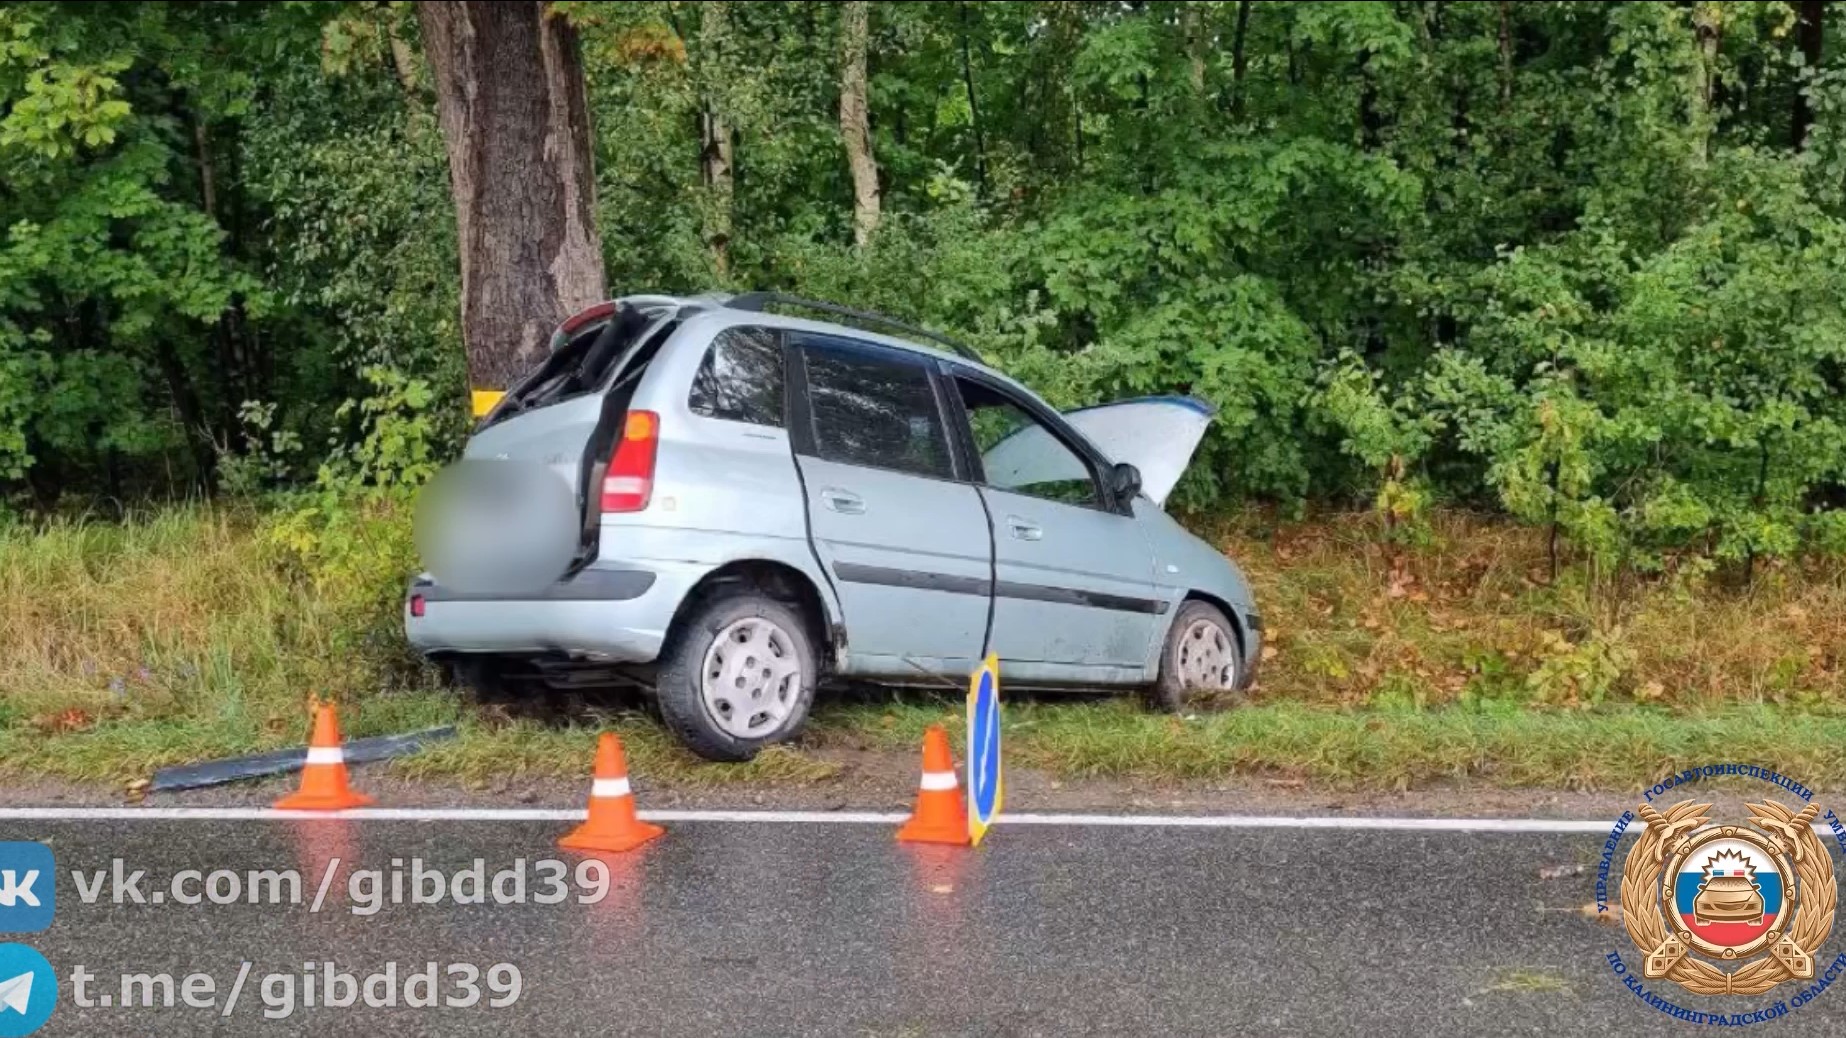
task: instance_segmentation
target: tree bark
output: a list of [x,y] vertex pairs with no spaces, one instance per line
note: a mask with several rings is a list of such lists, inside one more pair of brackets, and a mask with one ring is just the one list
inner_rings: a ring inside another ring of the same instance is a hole
[[967,102],[969,106],[974,141],[977,188],[979,195],[983,198],[987,197],[988,191],[985,139],[972,63],[967,0],[957,0],[962,71]]
[[568,316],[606,296],[603,259],[594,217],[594,176],[582,64],[575,30],[561,17],[551,15],[542,0],[422,0],[417,8],[448,155],[456,211],[462,281],[462,329],[471,383],[478,388],[506,388],[543,359],[552,330]]
[[1241,0],[1238,8],[1233,37],[1232,72],[1233,85],[1232,104],[1233,114],[1241,117],[1244,109],[1243,89],[1247,71],[1247,39],[1248,25],[1252,9],[1252,0]]
[[857,247],[864,247],[870,240],[882,216],[877,170],[870,133],[867,90],[867,61],[870,4],[862,0],[843,4],[841,39],[840,123],[853,183],[854,197],[854,236]]
[[698,33],[698,54],[701,101],[700,123],[702,180],[709,192],[703,222],[705,240],[717,272],[722,276],[729,273],[729,248],[733,233],[734,211],[734,162],[732,127],[724,113],[717,84],[727,65],[720,59],[728,45],[730,11],[728,0],[708,0],[701,4],[701,20]]
[[418,92],[419,80],[415,54],[409,42],[405,40],[394,25],[387,30],[389,51],[394,74],[398,80],[401,88],[408,97],[415,98]]
[[[1817,72],[1823,58],[1826,0],[1799,0],[1794,5],[1797,15],[1797,43],[1803,58],[1804,69]],[[1796,86],[1791,123],[1791,144],[1796,151],[1804,149],[1814,116],[1806,88],[1807,84],[1803,83]]]
[[1499,23],[1498,44],[1500,87],[1500,104],[1503,112],[1512,99],[1513,79],[1513,55],[1510,8],[1510,0],[1500,0],[1498,7]]
[[1190,88],[1195,99],[1202,99],[1206,92],[1208,40],[1203,5],[1196,3],[1185,3],[1181,9],[1181,15],[1183,42],[1188,64],[1188,79]]
[[1692,108],[1695,156],[1701,166],[1709,161],[1711,138],[1716,128],[1719,85],[1718,60],[1722,41],[1724,12],[1721,4],[1715,0],[1697,0],[1692,18],[1697,54],[1694,64]]

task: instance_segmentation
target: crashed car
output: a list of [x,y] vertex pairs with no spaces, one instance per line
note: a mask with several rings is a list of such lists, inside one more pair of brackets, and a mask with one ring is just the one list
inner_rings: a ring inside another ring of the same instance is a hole
[[[666,724],[700,756],[738,761],[799,733],[819,688],[847,679],[902,684],[961,683],[990,651],[1009,689],[1140,689],[1156,705],[1178,710],[1194,695],[1247,688],[1259,659],[1262,622],[1240,569],[1161,510],[1213,416],[1210,405],[1187,397],[1145,398],[1062,413],[955,342],[877,315],[761,293],[727,298],[634,296],[588,308],[558,329],[548,361],[508,392],[475,429],[464,454],[470,462],[517,461],[551,473],[573,513],[558,543],[562,574],[540,587],[501,592],[448,586],[438,566],[410,582],[403,613],[409,643],[483,691],[503,693],[534,681],[560,689],[620,678],[650,687]],[[785,315],[790,309],[843,322]]]

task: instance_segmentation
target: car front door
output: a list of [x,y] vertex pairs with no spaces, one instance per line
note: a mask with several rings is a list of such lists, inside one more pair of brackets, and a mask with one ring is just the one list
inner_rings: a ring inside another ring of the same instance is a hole
[[1052,411],[999,380],[971,370],[951,366],[948,377],[966,419],[958,425],[969,443],[968,460],[991,516],[994,530],[996,585],[991,649],[1016,678],[1057,682],[1116,683],[1145,680],[1162,603],[1155,596],[1150,547],[1129,503],[1117,502],[1103,483],[1101,462],[1082,446]]
[[871,676],[916,678],[919,671],[963,677],[978,663],[985,642],[992,584],[992,538],[978,490],[966,479],[948,427],[944,384],[930,359],[850,338],[796,335],[793,340],[797,386],[794,442],[817,556],[835,584],[847,631],[846,671]]

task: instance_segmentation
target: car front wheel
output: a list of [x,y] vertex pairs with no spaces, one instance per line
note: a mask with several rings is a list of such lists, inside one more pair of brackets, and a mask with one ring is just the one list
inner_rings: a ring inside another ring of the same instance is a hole
[[1163,648],[1158,682],[1150,691],[1151,706],[1179,713],[1197,701],[1228,695],[1236,689],[1243,670],[1242,650],[1235,629],[1221,610],[1206,601],[1186,601],[1175,616]]
[[796,609],[751,587],[728,588],[700,603],[674,633],[661,659],[657,682],[659,709],[669,728],[696,754],[714,761],[747,761],[768,745],[792,739],[806,722],[817,681],[817,656],[807,625]]

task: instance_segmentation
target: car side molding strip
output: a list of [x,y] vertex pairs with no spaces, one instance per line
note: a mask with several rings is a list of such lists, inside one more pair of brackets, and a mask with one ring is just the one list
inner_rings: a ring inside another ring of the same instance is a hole
[[970,577],[851,563],[840,563],[835,566],[835,575],[844,582],[983,596],[988,594],[989,582],[986,578]]
[[[980,578],[841,562],[835,568],[838,579],[845,582],[984,596],[988,594],[988,581]],[[995,597],[1083,606],[1107,610],[1162,615],[1168,611],[1168,602],[1053,586],[999,580],[994,587]]]

